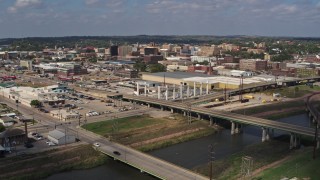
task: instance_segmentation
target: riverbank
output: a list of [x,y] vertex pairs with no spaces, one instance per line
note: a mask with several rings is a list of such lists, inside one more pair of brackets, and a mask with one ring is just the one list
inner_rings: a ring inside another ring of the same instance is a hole
[[85,169],[95,167],[103,164],[107,161],[108,157],[96,151],[89,145],[80,145],[72,147],[63,147],[35,154],[18,154],[17,156],[9,157],[1,159],[0,164],[0,179],[15,180],[24,179],[22,180],[35,179],[42,179],[56,173],[73,170],[80,169]]
[[266,105],[253,107],[240,109],[231,112],[235,113],[242,114],[251,116],[264,118],[274,120],[279,119],[285,117],[301,114],[305,113],[305,104],[303,100],[304,99],[296,99],[288,101],[275,103],[276,104],[268,104]]
[[[295,166],[291,166],[296,162],[301,165],[312,159],[312,154],[309,154],[313,147],[303,147],[297,150],[289,150],[289,146],[288,142],[290,137],[285,135],[276,138],[270,141],[262,143],[250,145],[245,148],[240,152],[233,154],[226,158],[217,161],[213,161],[213,165],[212,174],[214,179],[228,180],[239,179],[243,177],[242,168],[246,166],[244,166],[243,157],[250,157],[252,161],[252,166],[247,166],[247,170],[250,170],[251,177],[258,177],[255,179],[281,179],[282,175],[288,175],[285,177],[294,177],[290,171],[286,172],[280,172],[276,175],[273,173],[274,167],[278,167],[278,169],[294,169]],[[206,176],[210,176],[210,169],[209,163],[195,167],[193,170]],[[299,171],[304,173],[300,177],[308,177],[308,171],[310,176],[314,176],[306,168]],[[317,165],[320,163],[320,159],[319,160],[315,160],[314,164]],[[287,161],[290,165],[285,165]],[[278,177],[276,178],[269,178],[271,177]],[[248,161],[245,162],[249,165]]]
[[108,138],[110,138],[114,141],[134,148],[145,152],[165,147],[182,142],[187,141],[212,134],[218,131],[218,127],[214,126],[210,127],[208,122],[206,121],[197,120],[193,119],[192,123],[188,124],[187,118],[179,114],[170,114],[170,117],[155,117],[148,115],[130,117],[117,119],[110,121],[105,121],[87,124],[83,126],[83,128]]

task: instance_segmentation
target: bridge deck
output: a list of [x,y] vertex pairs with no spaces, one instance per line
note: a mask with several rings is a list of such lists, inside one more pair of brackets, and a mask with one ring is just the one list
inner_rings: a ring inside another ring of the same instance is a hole
[[[231,121],[239,122],[244,124],[248,124],[252,125],[281,130],[293,133],[309,136],[314,136],[314,129],[286,123],[275,121],[254,117],[237,114],[232,113],[228,112],[217,111],[209,109],[196,107],[192,107],[191,110],[192,112],[213,117],[224,119]],[[185,105],[181,103],[150,98],[141,96],[136,96],[126,95],[125,94],[124,99],[139,101],[147,103],[171,108],[176,109],[188,111],[188,107]]]
[[[156,158],[152,156],[133,149],[119,144],[108,141],[104,141],[101,146],[96,149],[103,153],[138,169],[142,172],[145,172],[161,179],[170,179],[174,180],[179,179],[197,179],[202,180],[209,179],[206,177],[195,173],[189,170],[160,159]],[[115,154],[114,151],[117,151],[121,154]]]

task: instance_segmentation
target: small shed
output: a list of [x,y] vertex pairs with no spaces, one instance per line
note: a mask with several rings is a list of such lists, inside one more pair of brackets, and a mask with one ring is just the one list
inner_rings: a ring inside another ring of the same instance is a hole
[[48,135],[48,140],[52,141],[54,143],[59,145],[73,143],[75,142],[75,136],[73,135],[67,134],[62,132],[58,130],[52,130],[54,131],[50,131]]

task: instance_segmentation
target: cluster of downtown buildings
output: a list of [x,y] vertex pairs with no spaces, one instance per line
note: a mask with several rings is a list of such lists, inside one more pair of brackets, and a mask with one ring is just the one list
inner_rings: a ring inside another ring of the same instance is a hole
[[[130,77],[137,76],[132,67],[133,64],[138,61],[147,64],[155,64],[159,63],[167,67],[167,71],[175,71],[194,72],[213,75],[230,75],[230,70],[235,70],[248,71],[262,73],[267,73],[275,76],[298,77],[307,77],[319,75],[320,57],[316,55],[301,56],[292,54],[294,58],[284,62],[274,62],[270,60],[273,57],[266,52],[266,45],[263,41],[262,43],[254,43],[254,48],[242,47],[237,45],[224,43],[219,45],[192,45],[186,44],[182,45],[172,44],[164,44],[160,45],[153,43],[147,44],[119,45],[112,45],[107,48],[90,47],[80,48],[63,48],[43,49],[43,51],[0,51],[0,59],[3,64],[7,65],[13,62],[9,60],[19,60],[18,68],[26,68],[30,70],[37,70],[44,74],[52,74],[65,77],[83,75],[88,73],[88,67],[83,67],[83,62],[95,62],[90,60],[95,59],[99,62],[116,65],[120,65],[126,68],[119,71],[127,70],[132,72],[130,73],[121,72],[126,76]],[[229,55],[230,52],[240,52],[238,51],[254,54],[263,54],[263,59],[244,59]]]

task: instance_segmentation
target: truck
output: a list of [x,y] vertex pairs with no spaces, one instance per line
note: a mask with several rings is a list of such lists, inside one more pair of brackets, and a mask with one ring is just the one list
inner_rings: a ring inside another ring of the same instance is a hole
[[246,99],[254,99],[254,96],[252,95],[244,95],[243,97]]

